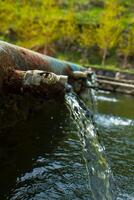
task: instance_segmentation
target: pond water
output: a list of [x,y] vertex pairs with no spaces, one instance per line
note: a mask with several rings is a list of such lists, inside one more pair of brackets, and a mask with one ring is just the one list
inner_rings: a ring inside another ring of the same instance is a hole
[[0,200],[58,200],[110,200],[115,199],[119,200],[134,199],[134,102],[134,97],[121,95],[117,95],[104,92],[99,92],[96,97],[97,101],[97,109],[93,118],[90,111],[94,106],[90,98],[84,103],[75,96],[71,94],[66,95],[65,103],[50,101],[46,103],[42,110],[38,111],[35,116],[30,116],[27,121],[22,122],[14,127],[7,130],[2,130],[0,138]]
[[98,114],[96,117],[96,121],[98,126],[99,132],[99,137],[102,144],[105,148],[105,153],[109,164],[113,174],[114,182],[118,191],[118,200],[125,199],[130,200],[134,199],[134,97],[125,95],[120,95],[107,93],[100,93],[98,97],[97,96],[98,102]]

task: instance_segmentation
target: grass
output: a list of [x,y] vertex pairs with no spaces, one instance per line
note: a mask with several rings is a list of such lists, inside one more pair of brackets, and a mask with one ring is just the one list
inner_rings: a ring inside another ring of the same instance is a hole
[[91,64],[88,60],[84,60],[80,59],[81,55],[81,54],[77,52],[73,53],[67,51],[67,53],[63,52],[62,53],[60,52],[56,52],[58,53],[54,56],[57,57],[59,59],[64,60],[78,64],[79,64],[85,67],[89,68],[89,67],[102,70],[107,70],[117,72],[122,72],[130,74],[133,74],[134,76],[134,69],[124,69],[116,65],[112,65],[108,64],[104,65],[105,66],[98,64]]
[[77,22],[80,24],[97,24],[99,23],[99,19],[102,11],[104,9],[100,8],[92,8],[92,9],[85,11],[81,11],[77,13],[76,14]]
[[88,64],[90,65],[85,65],[85,67],[89,67],[99,69],[113,71],[118,72],[122,72],[130,74],[133,74],[134,76],[134,69],[123,69],[114,65],[103,65],[105,66],[100,65],[96,65]]

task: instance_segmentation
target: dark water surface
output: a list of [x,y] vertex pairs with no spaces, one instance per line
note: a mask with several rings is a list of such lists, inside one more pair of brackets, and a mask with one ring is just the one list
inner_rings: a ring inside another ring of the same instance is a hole
[[104,146],[106,155],[114,177],[115,184],[118,189],[118,198],[119,200],[123,199],[132,200],[134,199],[134,97],[130,96],[101,93],[97,96],[98,104],[98,109],[99,113],[96,117],[96,121],[98,125],[99,131],[99,137],[101,142]]
[[[99,200],[126,199],[130,200],[134,199],[134,102],[134,98],[129,96],[116,95],[104,93],[99,93],[97,97],[98,105],[98,112],[95,116],[95,126],[90,116],[90,112],[86,110],[76,97],[72,95],[67,95],[65,103],[60,103],[52,101],[48,102],[41,111],[37,112],[36,115],[32,116],[26,121],[12,128],[1,132],[0,141],[0,200],[56,200]],[[86,103],[91,109],[91,99]],[[96,131],[96,125],[98,129],[98,134]]]

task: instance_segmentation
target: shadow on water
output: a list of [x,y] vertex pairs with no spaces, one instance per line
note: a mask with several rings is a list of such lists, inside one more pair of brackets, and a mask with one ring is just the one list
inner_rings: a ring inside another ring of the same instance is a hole
[[[66,112],[67,110],[64,105],[56,102],[50,102],[45,104],[44,108],[31,117],[26,121],[24,121],[17,125],[13,128],[9,128],[2,131],[0,138],[0,192],[1,200],[9,197],[11,192],[18,186],[16,181],[21,175],[27,171],[34,170],[34,167],[33,167],[35,159],[39,158],[43,154],[49,153],[53,152],[58,145],[63,139],[66,135],[65,130],[63,131],[64,124],[66,120]],[[31,197],[29,196],[28,200]],[[38,169],[37,172],[38,174]]]

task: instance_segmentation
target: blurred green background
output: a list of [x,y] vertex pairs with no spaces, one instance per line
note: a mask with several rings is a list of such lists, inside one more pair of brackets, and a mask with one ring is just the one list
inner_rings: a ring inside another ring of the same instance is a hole
[[134,73],[134,4],[133,0],[60,0],[0,0],[0,39],[6,41],[32,49],[48,55],[85,65],[97,66],[105,68],[125,70]]

